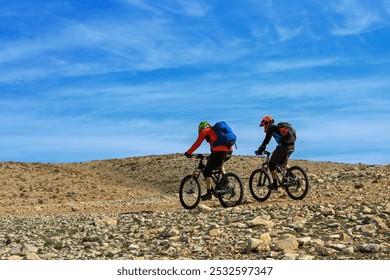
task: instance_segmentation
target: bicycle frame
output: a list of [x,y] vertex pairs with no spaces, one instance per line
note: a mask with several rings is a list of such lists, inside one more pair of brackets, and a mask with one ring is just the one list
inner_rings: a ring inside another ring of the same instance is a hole
[[266,154],[266,158],[264,162],[262,164],[262,168],[267,171],[269,170],[269,165],[270,157],[271,153],[267,151],[264,151],[263,154]]
[[203,169],[204,171],[205,165],[203,163],[203,156],[200,155],[196,156],[200,159],[198,165],[194,171],[193,174],[194,177],[199,178],[201,173],[202,173]]
[[[201,173],[203,176],[204,179],[203,171],[204,170],[206,166],[205,165],[203,162],[203,159],[208,157],[201,154],[195,154],[197,155],[192,155],[195,156],[197,158],[199,158],[199,162],[197,167],[193,173],[193,176],[199,178]],[[221,178],[221,174],[222,174],[221,168],[220,168],[217,170],[212,171],[212,179],[215,185],[217,185],[219,182]]]
[[[286,159],[285,159],[283,164],[278,164],[276,167],[277,181],[279,186],[282,183],[285,177],[287,169],[286,169],[288,162],[290,154],[291,155],[290,151],[286,156]],[[266,155],[266,159],[265,160],[262,164],[262,168],[266,171],[268,172],[269,170],[269,164],[271,153],[267,151],[265,151],[262,153]],[[279,177],[282,176],[282,179]]]

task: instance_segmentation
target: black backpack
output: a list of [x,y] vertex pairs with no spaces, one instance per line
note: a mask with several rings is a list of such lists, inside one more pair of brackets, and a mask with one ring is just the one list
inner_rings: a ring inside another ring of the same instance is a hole
[[290,123],[284,122],[280,122],[277,126],[279,131],[283,138],[286,144],[293,144],[296,140],[297,138],[295,129],[294,129]]

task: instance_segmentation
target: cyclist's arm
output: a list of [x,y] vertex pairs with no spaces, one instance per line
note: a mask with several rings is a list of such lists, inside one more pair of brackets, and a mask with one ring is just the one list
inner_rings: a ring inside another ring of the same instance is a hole
[[263,141],[261,145],[261,146],[266,147],[270,141],[272,137],[273,132],[272,125],[268,130],[264,140]]
[[195,142],[187,152],[188,155],[190,155],[200,146],[207,135],[207,134],[202,131],[199,135],[196,141]]

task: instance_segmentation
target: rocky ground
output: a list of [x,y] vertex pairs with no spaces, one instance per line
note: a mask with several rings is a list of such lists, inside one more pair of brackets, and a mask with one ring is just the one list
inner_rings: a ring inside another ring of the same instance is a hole
[[[386,259],[390,259],[390,165],[379,166],[291,160],[290,165],[298,164],[307,170],[311,181],[311,188],[307,197],[302,201],[291,200],[283,191],[276,192],[265,202],[254,201],[247,189],[243,205],[227,209],[222,208],[217,200],[204,203],[192,211],[184,210],[180,205],[177,192],[181,179],[192,172],[196,164],[196,159],[188,159],[178,154],[62,164],[52,164],[5,162],[0,164],[0,259],[166,259]],[[259,158],[244,156],[235,156],[227,163],[226,168],[241,175],[247,187],[250,174],[261,163]]]

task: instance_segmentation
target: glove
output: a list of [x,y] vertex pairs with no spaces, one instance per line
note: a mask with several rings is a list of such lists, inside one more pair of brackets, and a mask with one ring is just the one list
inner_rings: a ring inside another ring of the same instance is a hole
[[183,154],[187,157],[191,157],[191,155],[186,152]]
[[256,152],[255,150],[255,154],[258,155],[264,154],[262,153],[265,151],[265,147],[264,146],[260,146]]

